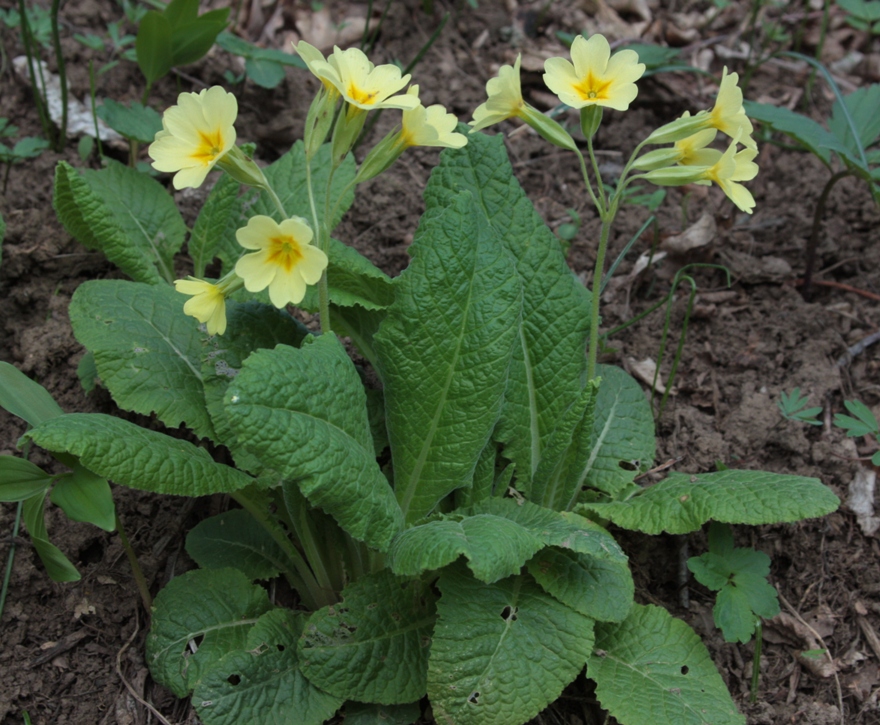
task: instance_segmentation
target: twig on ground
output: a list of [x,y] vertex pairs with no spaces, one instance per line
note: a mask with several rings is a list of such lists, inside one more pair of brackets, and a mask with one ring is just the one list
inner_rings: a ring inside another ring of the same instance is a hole
[[116,658],[116,669],[117,673],[127,690],[136,701],[146,708],[164,725],[172,725],[153,705],[140,696],[123,674],[121,660],[124,653],[131,646],[139,631],[139,620],[137,611],[135,607],[134,615],[135,621],[135,628],[131,636],[119,651]]
[[863,352],[870,346],[880,341],[880,330],[867,336],[848,349],[836,362],[836,366],[840,368],[847,366],[855,357]]

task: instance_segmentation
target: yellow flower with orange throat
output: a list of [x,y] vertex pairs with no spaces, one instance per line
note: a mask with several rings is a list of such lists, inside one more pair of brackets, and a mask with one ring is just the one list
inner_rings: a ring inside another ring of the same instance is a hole
[[241,257],[235,265],[235,273],[243,279],[245,288],[251,292],[258,292],[267,288],[272,304],[279,308],[300,303],[305,296],[307,286],[317,284],[328,264],[327,255],[312,244],[313,231],[304,219],[297,217],[284,220],[280,224],[270,217],[261,214],[250,218],[246,226],[237,230],[236,239],[243,248],[254,251]]
[[222,158],[235,147],[236,135],[234,125],[238,109],[236,98],[218,85],[195,93],[180,93],[177,104],[167,109],[162,117],[163,130],[158,132],[149,148],[149,154],[153,160],[152,168],[165,172],[176,172],[173,178],[174,189],[196,188],[203,183],[207,175]]

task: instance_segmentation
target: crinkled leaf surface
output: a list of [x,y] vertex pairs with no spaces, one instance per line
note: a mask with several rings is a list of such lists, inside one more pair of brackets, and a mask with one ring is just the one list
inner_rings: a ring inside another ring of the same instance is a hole
[[471,484],[474,468],[498,421],[521,311],[521,285],[508,254],[491,227],[482,223],[474,195],[465,192],[452,200],[446,210],[422,219],[412,247],[413,261],[396,283],[396,298],[374,339],[385,396],[387,424],[394,468],[395,493],[409,523],[426,516],[444,495]]
[[225,398],[227,415],[240,443],[265,464],[274,468],[287,480],[296,481],[308,501],[331,515],[354,537],[380,550],[386,549],[391,540],[403,527],[403,517],[392,490],[375,459],[363,386],[355,368],[338,339],[331,334],[309,339],[301,349],[280,345],[273,350],[259,350],[246,360],[242,370],[230,383]]
[[555,512],[528,502],[491,498],[471,507],[406,530],[396,538],[389,553],[389,564],[394,572],[401,575],[416,575],[426,570],[440,569],[463,555],[469,560],[468,565],[477,579],[490,583],[519,572],[529,558],[544,547],[554,545],[626,565],[627,559],[614,539],[602,527],[575,514]]
[[266,530],[248,512],[241,509],[233,509],[201,521],[186,536],[186,551],[201,568],[217,569],[227,567],[237,568],[252,580],[273,578],[288,566],[287,556]]
[[125,273],[136,281],[155,284],[163,280],[170,282],[174,279],[173,256],[182,246],[186,229],[176,205],[163,186],[148,175],[110,159],[107,167],[101,170],[86,170],[80,173],[64,161],[59,162],[56,170],[53,203],[59,219],[67,231],[86,247],[100,250]]
[[634,585],[628,563],[610,558],[603,558],[555,547],[547,547],[538,553],[528,564],[528,570],[543,589],[571,608],[598,621],[621,621],[626,617],[633,605]]
[[151,630],[147,638],[146,657],[152,676],[179,697],[185,697],[220,660],[226,654],[246,647],[248,633],[260,616],[272,609],[265,590],[252,584],[244,574],[234,569],[193,570],[173,579],[157,596],[154,602]]
[[621,722],[631,725],[656,725],[660,723],[674,723],[678,725],[744,725],[746,719],[739,714],[707,650],[695,632],[686,624],[659,607],[635,605],[629,616],[620,624],[597,624],[595,649],[587,664],[587,676],[596,682],[596,695],[603,707]]
[[245,723],[271,723],[275,725],[320,725],[332,716],[342,704],[343,700],[323,692],[313,685],[300,671],[296,645],[307,616],[285,609],[275,609],[261,616],[248,633],[246,648],[227,654],[208,670],[196,686],[191,700],[204,725],[241,725]]
[[[308,191],[304,145],[301,140],[295,143],[291,149],[263,171],[270,184],[277,194],[288,216],[301,216],[312,225],[312,217]],[[334,205],[339,200],[330,224],[331,229],[336,226],[353,201],[355,192],[350,188],[343,197],[342,192],[354,178],[356,167],[353,156],[349,155],[334,173],[329,195]],[[316,208],[321,211],[324,207],[328,176],[331,168],[329,144],[325,144],[312,159],[312,181]],[[259,214],[270,216],[277,220],[281,219],[280,213],[264,192],[248,211],[248,216]]]
[[121,280],[96,280],[86,282],[78,287],[70,303],[69,314],[76,338],[93,353],[99,376],[119,406],[127,410],[147,415],[154,412],[165,425],[174,428],[185,422],[198,436],[213,437],[214,433],[205,405],[201,366],[202,347],[205,336],[194,319],[182,313],[185,296],[164,285],[151,285]]
[[227,304],[227,332],[222,336],[217,335],[207,339],[202,350],[201,373],[207,410],[211,418],[216,440],[230,449],[237,466],[256,473],[262,467],[258,459],[243,449],[229,423],[223,399],[227,388],[241,369],[244,361],[253,351],[260,349],[271,349],[280,343],[299,347],[309,333],[305,327],[287,313],[274,307],[253,300],[243,303],[229,300]]
[[74,413],[47,420],[24,435],[51,452],[66,452],[77,456],[87,469],[114,482],[136,489],[174,495],[197,496],[238,490],[252,483],[251,477],[231,467],[215,462],[206,450],[189,442],[143,428],[133,423],[109,415]]
[[[239,196],[241,185],[231,177],[223,173],[215,183],[199,213],[187,244],[187,249],[193,261],[195,276],[200,278],[204,276],[205,267],[226,247],[223,242],[227,239],[234,238],[235,230],[239,226],[242,213],[242,202]],[[238,254],[229,256],[240,256],[246,251],[236,244],[234,248]],[[236,259],[230,259],[233,264]]]
[[395,705],[391,706],[348,702],[345,707],[345,725],[411,725],[417,721],[422,713],[420,704],[416,702],[403,705]]
[[791,521],[822,516],[837,509],[839,500],[819,479],[757,471],[728,470],[698,475],[674,473],[664,480],[640,491],[627,500],[607,503],[587,503],[579,505],[578,510],[593,512],[624,528],[654,534],[663,532],[679,534],[694,531],[710,520],[723,522],[755,525]]
[[435,621],[434,596],[419,581],[398,578],[387,569],[362,578],[345,588],[342,603],[320,609],[308,619],[298,649],[302,671],[318,687],[340,697],[385,705],[409,703],[424,696],[432,629]]
[[460,564],[446,569],[438,581],[441,592],[428,672],[428,691],[435,717],[440,722],[458,725],[518,725],[527,721],[560,695],[564,687],[576,677],[593,648],[593,620],[567,607],[545,592],[526,574],[487,584],[477,581]]
[[[569,474],[575,478],[574,494],[583,485],[613,495],[635,479],[640,464],[653,463],[655,448],[653,414],[643,391],[637,382],[623,370],[614,366],[599,365],[596,374],[601,377],[595,408],[591,432],[578,443],[577,464]],[[621,461],[631,465],[622,469]]]
[[517,182],[506,154],[501,136],[490,137],[483,134],[472,134],[463,150],[444,150],[425,191],[426,219],[445,214],[461,191],[469,191],[477,201],[478,224],[488,224],[495,232],[503,248],[511,255],[523,287],[523,314],[515,329],[516,338],[509,380],[500,422],[496,435],[505,445],[505,456],[515,463],[519,486],[525,490],[540,461],[542,451],[563,413],[580,396],[586,364],[585,355],[590,315],[590,294],[568,268],[557,238],[546,226]]

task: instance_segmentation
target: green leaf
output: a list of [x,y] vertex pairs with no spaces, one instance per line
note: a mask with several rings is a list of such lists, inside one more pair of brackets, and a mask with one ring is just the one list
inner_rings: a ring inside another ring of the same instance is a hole
[[0,406],[12,414],[26,421],[29,425],[34,426],[52,418],[62,415],[64,412],[44,387],[29,378],[14,366],[6,362],[0,361]]
[[116,511],[109,484],[106,479],[97,475],[76,463],[71,474],[60,478],[50,494],[51,501],[62,509],[71,520],[93,524],[106,531],[113,531],[116,527]]
[[249,59],[271,60],[276,63],[306,69],[306,64],[299,56],[271,48],[262,48],[227,32],[223,32],[217,38],[217,44],[225,50],[233,54]]
[[340,335],[349,337],[362,355],[370,362],[374,369],[378,369],[378,355],[375,349],[374,338],[385,316],[385,310],[369,310],[359,305],[348,307],[339,307],[331,304],[330,309],[332,328]]
[[666,479],[640,491],[625,501],[605,503],[585,503],[578,506],[577,511],[592,512],[624,528],[654,534],[664,531],[676,534],[694,531],[710,520],[753,525],[792,521],[822,516],[837,509],[840,500],[817,479],[758,471],[726,470],[720,472],[696,475],[673,473]]
[[421,222],[411,249],[414,259],[396,283],[396,298],[374,339],[386,401],[386,417],[394,469],[395,492],[409,523],[425,517],[448,492],[471,485],[473,470],[494,429],[500,413],[521,306],[521,288],[512,263],[491,228],[480,223],[478,208],[472,195],[463,192],[446,211]]
[[876,112],[880,104],[880,83],[859,88],[843,99],[858,136],[853,136],[853,130],[850,126],[839,100],[833,105],[829,126],[831,131],[850,152],[850,158],[862,167],[861,159],[865,149],[876,141],[880,132],[880,115]]
[[808,403],[807,396],[800,397],[800,388],[797,387],[792,390],[791,394],[787,394],[782,390],[780,394],[780,399],[777,404],[781,414],[786,419],[813,425],[821,426],[823,423],[815,418],[822,411],[821,407],[804,408]]
[[171,54],[173,66],[182,66],[192,64],[204,57],[212,47],[219,33],[225,29],[230,8],[224,8],[202,14],[197,20],[183,23],[178,22],[173,25],[171,37]]
[[77,456],[88,469],[117,483],[141,490],[177,495],[194,496],[232,492],[252,483],[252,478],[233,468],[213,461],[207,451],[188,442],[146,429],[122,419],[108,415],[75,413],[61,416],[45,422],[26,433],[25,437],[51,452],[67,452]]
[[168,19],[156,11],[149,11],[144,16],[139,24],[135,48],[138,65],[150,86],[169,72],[172,66],[172,26]]
[[[285,154],[263,170],[269,183],[276,192],[288,216],[294,215],[306,218],[311,223],[312,216],[308,190],[304,145],[301,139]],[[334,173],[331,187],[327,190],[327,181],[332,166],[330,145],[325,143],[312,160],[312,180],[316,209],[323,209],[327,194],[335,211],[330,220],[330,230],[335,227],[354,200],[354,187],[346,189],[353,180],[356,172],[356,166],[353,156],[349,155]],[[248,216],[263,214],[280,221],[280,213],[267,194],[263,193],[248,211]]]
[[632,483],[640,467],[653,461],[655,446],[653,418],[650,406],[639,384],[623,370],[613,366],[599,365],[596,373],[601,379],[589,431],[580,429],[568,457],[564,483],[561,490],[572,497],[565,500],[555,500],[556,505],[568,508],[583,489],[590,488],[615,496]]
[[266,530],[248,512],[241,509],[233,509],[218,515],[204,520],[190,531],[186,539],[186,551],[199,566],[205,569],[236,568],[252,580],[273,578],[287,568],[286,555]]
[[585,355],[590,315],[590,294],[570,271],[555,236],[544,223],[516,180],[506,154],[502,137],[472,134],[463,150],[444,150],[425,191],[426,219],[445,214],[459,193],[470,190],[477,203],[477,226],[489,225],[497,236],[498,244],[510,254],[523,285],[523,311],[521,321],[514,327],[517,338],[500,422],[495,435],[505,446],[505,456],[515,463],[519,486],[526,488],[535,472],[548,440],[564,412],[578,397],[583,387],[582,376],[586,367]]
[[848,437],[858,437],[872,434],[877,435],[880,431],[877,420],[872,411],[859,401],[853,400],[851,401],[844,401],[845,408],[856,417],[852,417],[842,414],[835,414],[834,420],[834,424],[838,427],[846,430]]
[[199,0],[171,0],[164,9],[163,16],[174,26],[182,24],[196,20],[199,8]]
[[789,136],[819,158],[827,166],[830,162],[829,150],[848,155],[848,149],[838,138],[812,119],[783,107],[749,101],[744,101],[743,105],[748,116],[770,126],[774,129]]
[[484,584],[471,577],[460,565],[444,570],[439,580],[441,594],[428,671],[428,691],[436,720],[461,725],[510,725],[526,722],[561,694],[563,688],[577,676],[593,648],[593,620],[563,605],[541,589],[528,575],[512,577],[493,584]]
[[659,723],[674,723],[678,725],[745,725],[745,718],[739,714],[704,645],[690,627],[659,607],[635,605],[629,617],[621,624],[597,624],[595,649],[587,664],[587,676],[596,682],[596,695],[600,702],[616,719],[629,725],[655,725]]
[[688,559],[688,567],[698,581],[709,588],[718,592],[713,612],[715,623],[722,631],[726,641],[747,643],[754,633],[759,617],[772,618],[780,612],[776,590],[767,580],[770,569],[770,560],[767,555],[749,548],[734,548],[730,527],[713,522],[710,527],[710,551],[698,557]]
[[387,570],[361,578],[344,589],[341,603],[320,609],[309,618],[299,643],[298,652],[303,673],[318,687],[338,697],[385,705],[409,703],[424,696],[432,629],[435,618],[434,596],[420,581],[398,579]]
[[408,529],[396,538],[389,552],[389,565],[396,574],[414,576],[424,571],[440,569],[464,555],[475,577],[488,584],[518,572],[527,560],[544,547],[555,545],[626,565],[627,559],[613,538],[597,524],[574,514],[556,512],[527,502],[493,498],[419,526]]
[[266,348],[271,349],[280,344],[287,344],[299,347],[309,332],[302,324],[285,312],[271,306],[252,300],[245,303],[227,301],[227,332],[222,336],[213,336],[207,341],[202,360],[201,371],[207,410],[211,417],[217,441],[228,447],[232,453],[237,466],[255,473],[262,469],[262,464],[241,446],[228,420],[223,398],[230,383],[241,369],[244,361],[254,350]]
[[51,485],[53,477],[34,464],[24,459],[14,456],[0,455],[0,502],[18,502],[46,492]]
[[[234,239],[235,231],[241,223],[243,212],[242,207],[243,203],[239,196],[240,184],[231,177],[223,173],[219,178],[211,190],[197,218],[187,245],[187,249],[194,262],[194,276],[201,278],[205,272],[205,268],[226,246],[223,240]],[[245,251],[236,243],[235,248],[239,255]],[[231,267],[238,258],[228,260],[227,267]]]
[[97,280],[85,282],[76,289],[70,304],[69,313],[75,336],[93,354],[100,378],[120,407],[142,414],[154,413],[167,426],[173,428],[184,422],[200,436],[213,437],[214,433],[205,405],[205,396],[202,384],[201,359],[204,336],[195,320],[182,312],[185,296],[164,285],[149,285],[121,280]]
[[411,725],[417,721],[422,714],[419,702],[390,706],[350,702],[345,705],[345,725]]
[[375,460],[363,386],[355,368],[338,339],[331,334],[309,339],[301,350],[281,345],[272,350],[257,351],[245,361],[242,371],[229,385],[225,398],[227,415],[240,443],[265,464],[278,470],[285,479],[296,482],[310,503],[332,515],[349,534],[375,548],[385,551],[393,536],[403,528],[403,517],[392,490]]
[[145,144],[153,141],[157,132],[162,130],[162,118],[155,110],[136,101],[132,102],[131,106],[126,106],[108,98],[96,110],[97,115],[110,127],[125,137]]
[[160,184],[149,176],[109,159],[107,168],[98,171],[86,170],[81,174],[64,161],[60,162],[56,168],[53,204],[59,219],[70,234],[88,248],[100,250],[126,274],[136,281],[156,284],[163,280],[170,282],[174,279],[173,256],[182,248],[186,227],[172,198]]
[[[337,240],[331,238],[327,274],[330,302],[339,307],[350,307],[356,305],[368,310],[378,310],[387,308],[394,300],[394,288],[390,278],[359,252]],[[298,306],[309,311],[317,311],[319,307],[317,287],[313,286],[307,289],[306,296]]]
[[306,617],[290,610],[277,609],[264,613],[248,633],[246,649],[232,652],[223,657],[207,671],[195,688],[192,701],[201,721],[206,725],[240,725],[244,723],[271,723],[275,725],[320,725],[334,714],[344,701],[320,690],[307,680],[300,670],[296,648]]
[[285,71],[284,66],[272,59],[255,57],[250,57],[246,59],[245,66],[247,77],[259,86],[268,89],[272,89],[278,86],[285,78]]
[[272,608],[265,590],[252,584],[244,574],[234,569],[193,570],[173,579],[155,598],[152,616],[152,626],[146,642],[146,660],[153,678],[179,697],[185,697],[218,663],[226,653],[245,649],[249,631],[261,616]]
[[597,557],[557,547],[547,547],[536,555],[528,564],[528,570],[543,589],[560,601],[578,612],[599,621],[622,621],[628,614],[633,603],[634,585],[628,564],[610,557]]
[[95,358],[93,353],[86,351],[77,366],[77,376],[85,393],[91,393],[99,382],[99,378],[95,362]]
[[44,516],[45,492],[41,495],[31,496],[23,501],[23,519],[31,539],[32,544],[46,569],[47,573],[53,581],[60,582],[80,581],[81,577],[78,571],[62,552],[49,541]]

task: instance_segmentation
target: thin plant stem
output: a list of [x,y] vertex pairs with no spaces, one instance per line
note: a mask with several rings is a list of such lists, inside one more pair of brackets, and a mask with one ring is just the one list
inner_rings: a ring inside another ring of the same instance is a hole
[[584,156],[579,149],[575,149],[580,163],[581,171],[585,185],[592,201],[597,210],[600,215],[603,213],[603,207],[600,203],[592,187]]
[[152,599],[147,582],[135,553],[120,519],[117,513],[115,520],[116,528],[124,550],[129,561],[136,584],[141,597],[142,602],[147,613],[151,611],[152,603]]
[[0,590],[0,620],[3,613],[8,592],[11,575],[14,562],[16,547],[15,539],[18,536],[23,507],[23,503],[19,500],[18,504],[12,532],[12,540],[7,560],[2,586]]
[[[678,366],[681,358],[686,337],[687,330],[697,290],[697,285],[691,276],[684,276],[681,281],[685,281],[692,285],[678,343],[667,383],[658,408],[657,419],[661,417],[676,375]],[[656,387],[671,316],[674,288],[670,294],[660,350],[652,383],[652,395]]]
[[[324,240],[323,226],[318,217],[314,194],[311,166],[311,159],[306,164],[306,176],[308,195],[315,234],[317,235],[318,247],[329,256],[329,243],[325,245]],[[327,270],[325,269],[318,283],[319,303],[319,322],[321,333],[332,331],[329,308],[329,290],[327,276]],[[328,200],[325,197],[325,218]],[[329,176],[332,180],[332,170]]]
[[99,159],[103,161],[104,156],[103,153],[102,142],[100,136],[97,113],[96,112],[96,86],[93,66],[93,62],[90,58],[89,65],[89,73],[90,95],[92,116]]
[[295,483],[284,485],[282,491],[284,505],[287,510],[288,519],[318,584],[330,597],[337,588],[329,575],[321,548],[318,544],[314,522],[309,515],[307,501]]
[[322,590],[308,564],[299,551],[285,534],[278,524],[263,507],[259,505],[245,493],[241,491],[231,492],[230,496],[255,518],[284,552],[293,568],[288,566],[284,572],[287,581],[299,594],[305,606],[314,611],[323,605],[318,603],[323,601]]
[[757,700],[760,672],[760,660],[762,651],[763,629],[761,621],[756,624],[755,635],[754,658],[752,665],[752,670],[750,688],[750,701],[753,705]]
[[601,174],[598,164],[595,157],[592,140],[592,137],[587,139],[588,153],[595,176],[599,197],[602,203],[602,208],[606,211],[608,208],[608,203],[602,181]]
[[[19,0],[19,8],[22,39],[27,59],[29,75],[40,120],[44,135],[49,142],[53,144],[54,132],[49,115],[44,94],[40,91],[41,86],[37,82],[38,77],[35,67],[34,54],[35,56],[34,41],[29,22],[27,17],[25,0]],[[40,70],[40,77],[42,77],[42,70],[39,57],[36,62]],[[45,89],[44,82],[41,87]]]
[[288,217],[287,213],[279,197],[272,187],[267,184],[266,186],[262,187],[267,193],[280,215],[282,221],[286,220]]
[[831,176],[824,187],[816,203],[810,235],[805,250],[805,268],[803,281],[802,294],[805,300],[809,301],[811,294],[811,285],[815,264],[816,251],[818,246],[821,225],[827,200],[834,185],[843,178],[850,175],[849,171],[844,169]]
[[61,126],[56,140],[55,149],[58,153],[62,151],[66,142],[68,119],[68,89],[65,60],[61,46],[58,20],[60,5],[60,0],[53,0],[51,10],[52,41],[57,63],[61,94],[62,112]]
[[601,285],[611,223],[613,219],[613,214],[610,218],[603,218],[601,225],[600,237],[593,277],[591,307],[590,339],[589,343],[587,381],[595,379],[599,338],[599,316],[601,292]]

